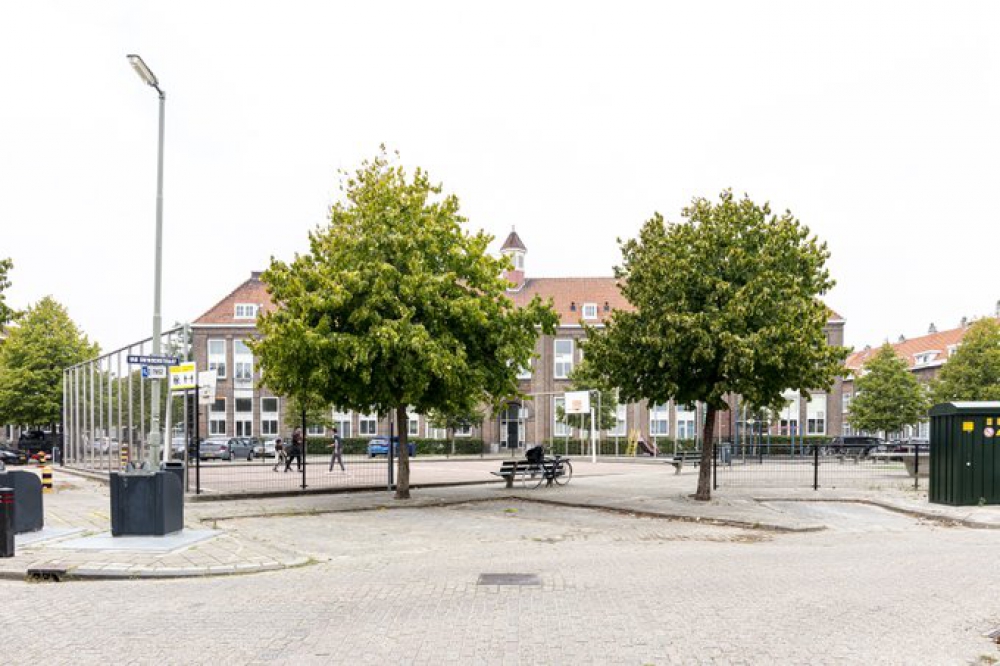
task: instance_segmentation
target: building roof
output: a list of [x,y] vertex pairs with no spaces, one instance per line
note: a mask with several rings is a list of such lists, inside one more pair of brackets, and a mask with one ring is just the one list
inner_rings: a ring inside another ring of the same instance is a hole
[[[966,326],[942,331],[898,342],[891,345],[898,356],[906,361],[911,369],[939,366],[947,360],[950,350],[960,343],[968,329]],[[847,358],[846,367],[850,370],[858,370],[872,357],[878,352],[879,347],[867,347],[864,349],[853,353]],[[922,363],[918,363],[918,355],[938,352],[933,357],[926,360]]]
[[522,241],[514,229],[512,227],[512,230],[505,241],[500,250],[502,252],[509,249],[514,249],[526,252],[526,248]]
[[255,320],[249,319],[236,319],[235,314],[235,304],[256,304],[265,312],[275,309],[264,284],[260,279],[260,272],[254,271],[249,279],[242,283],[224,298],[194,321],[192,326],[205,325],[239,325],[256,324]]
[[[614,309],[632,310],[632,307],[621,293],[614,277],[572,277],[568,278],[527,278],[519,291],[507,293],[519,307],[526,305],[537,295],[544,301],[550,298],[553,300],[553,308],[558,315],[561,325],[572,325],[581,323],[597,323],[608,318]],[[583,320],[583,305],[585,304],[597,304],[597,319]]]

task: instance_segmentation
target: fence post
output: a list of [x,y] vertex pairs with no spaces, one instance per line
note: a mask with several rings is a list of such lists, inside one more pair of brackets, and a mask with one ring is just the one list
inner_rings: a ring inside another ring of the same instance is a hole
[[712,465],[713,469],[713,490],[718,490],[717,473],[718,447],[716,441],[712,441],[713,455],[713,461]]
[[915,444],[914,445],[914,489],[919,491],[919,445]]
[[[303,406],[301,415],[302,417],[302,432],[301,445],[302,447],[300,460],[302,467],[302,479],[301,488],[303,489],[307,488],[306,463],[308,453],[307,416],[307,409]],[[391,449],[391,440],[390,442],[390,451]]]
[[814,491],[818,489],[818,481],[819,459],[819,445],[816,443],[813,444],[814,454],[814,474],[813,487]]

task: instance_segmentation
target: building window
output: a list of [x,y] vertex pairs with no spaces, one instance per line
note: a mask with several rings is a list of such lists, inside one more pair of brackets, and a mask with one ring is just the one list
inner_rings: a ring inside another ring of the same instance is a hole
[[679,440],[691,440],[696,439],[696,412],[692,409],[686,409],[682,410],[678,409],[676,419],[676,438]]
[[407,409],[408,425],[408,436],[419,436],[419,415]]
[[[554,408],[553,410],[554,426],[553,432],[555,436],[570,436],[571,428],[566,423],[559,421],[559,414],[560,410],[565,410],[565,396],[558,396],[554,398]],[[566,418],[565,412],[563,418]]]
[[590,320],[596,320],[598,317],[598,307],[596,303],[584,303],[582,309],[583,315],[583,319]]
[[525,366],[518,370],[517,379],[522,380],[526,380],[531,379],[532,375],[532,362],[533,361],[529,360],[526,366]]
[[325,425],[317,425],[309,424],[306,431],[309,436],[321,437],[325,435]]
[[516,270],[523,270],[524,266],[524,255],[520,253],[514,253],[514,264]]
[[574,362],[574,340],[570,339],[556,339],[554,343],[555,358],[554,369],[554,377],[557,379],[566,379],[573,370]]
[[623,404],[618,404],[616,410],[616,426],[607,433],[611,436],[619,437],[627,435],[627,407]]
[[217,398],[210,407],[209,420],[209,435],[226,435],[226,398]]
[[333,424],[337,427],[339,435],[343,438],[351,437],[352,429],[352,416],[350,411],[344,411],[344,412],[334,409],[332,415]]
[[437,440],[443,440],[447,439],[446,429],[440,428],[428,427],[428,431],[427,435],[428,439]]
[[251,437],[253,434],[253,400],[251,396],[246,396],[236,395],[234,398],[234,414],[235,436],[240,437]]
[[667,404],[661,405],[654,405],[650,411],[650,432],[651,436],[669,436],[669,409]]
[[842,410],[844,414],[849,413],[851,401],[853,397],[851,393],[845,392],[842,397]]
[[258,311],[258,306],[255,304],[237,303],[235,307],[234,319],[255,319]]
[[238,381],[252,381],[253,375],[253,354],[243,340],[234,340],[234,378]]
[[457,437],[471,437],[472,433],[472,426],[469,424],[462,424],[457,426],[454,430],[454,435]]
[[825,426],[826,394],[821,393],[819,394],[812,394],[807,405],[807,434],[814,435],[822,435],[826,433]]
[[377,414],[363,414],[359,416],[359,436],[369,437],[377,434]]
[[261,429],[261,434],[265,436],[275,436],[278,434],[279,414],[279,399],[276,397],[263,397],[261,400],[261,413],[260,417]]
[[226,341],[219,339],[210,339],[208,342],[208,370],[216,370],[219,379],[225,379],[226,375]]

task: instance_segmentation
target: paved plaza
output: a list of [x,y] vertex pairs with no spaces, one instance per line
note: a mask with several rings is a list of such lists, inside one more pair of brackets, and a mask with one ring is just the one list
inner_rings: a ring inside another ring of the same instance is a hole
[[[918,492],[819,492],[722,493],[707,506],[687,499],[695,480],[693,471],[677,476],[665,465],[617,465],[617,471],[583,466],[569,487],[510,491],[497,484],[418,490],[409,504],[394,502],[386,492],[190,503],[188,527],[218,530],[220,537],[162,557],[194,557],[224,541],[232,554],[286,553],[305,563],[270,572],[164,580],[95,580],[43,584],[0,579],[5,615],[40,630],[7,632],[2,644],[3,663],[386,664],[989,664],[1000,652],[984,633],[1000,625],[999,530],[962,526],[961,520],[983,526],[1000,523],[996,508],[934,509],[936,517],[912,515],[846,499],[873,501],[924,513],[930,509]],[[106,489],[95,483],[57,473],[57,482],[69,488],[48,497],[50,524],[89,520],[89,531],[105,529]],[[527,574],[526,585],[480,584],[482,574]]]

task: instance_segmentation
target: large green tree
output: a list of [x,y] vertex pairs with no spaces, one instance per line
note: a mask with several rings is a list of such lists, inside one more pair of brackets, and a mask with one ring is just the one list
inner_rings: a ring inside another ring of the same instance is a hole
[[517,308],[505,292],[509,284],[502,276],[510,261],[487,253],[491,237],[483,232],[467,233],[456,195],[446,195],[421,168],[410,175],[383,152],[343,180],[343,199],[332,206],[329,224],[310,233],[310,251],[288,263],[274,260],[262,277],[277,308],[257,321],[262,338],[252,345],[260,361],[263,383],[285,395],[314,394],[333,404],[360,411],[394,414],[400,455],[396,498],[409,498],[409,465],[407,439],[407,405],[419,412],[462,413],[483,402],[490,403],[518,395],[516,369],[528,365],[539,331],[553,333],[557,319],[551,308],[536,298],[527,307]]
[[942,368],[932,387],[934,402],[1000,400],[1000,324],[994,318],[984,318],[973,323],[966,332],[960,345]]
[[865,364],[863,373],[859,373],[854,382],[855,396],[851,403],[849,416],[852,427],[862,431],[892,433],[900,431],[904,426],[913,425],[926,418],[929,407],[928,389],[910,372],[906,361],[897,355],[891,345],[886,344]]
[[635,310],[614,312],[605,330],[589,328],[585,350],[589,360],[626,401],[648,400],[650,404],[662,404],[672,399],[681,404],[705,403],[704,443],[695,499],[708,500],[711,494],[711,452],[717,411],[727,409],[726,394],[737,393],[751,404],[778,409],[784,390],[826,389],[839,372],[848,350],[828,345],[824,328],[830,313],[820,298],[834,284],[825,265],[830,253],[790,212],[775,216],[768,205],[759,206],[746,197],[738,199],[725,190],[717,203],[698,197],[682,212],[685,221],[667,224],[659,213],[644,224],[638,237],[621,243],[623,261],[615,270],[621,289]]
[[8,338],[0,348],[0,422],[30,426],[53,425],[61,420],[63,369],[98,355],[99,347],[88,340],[71,319],[63,306],[50,297],[45,297],[25,312],[18,320],[18,325],[10,329]]
[[4,292],[10,287],[9,271],[13,268],[13,262],[8,258],[6,259],[0,259],[0,331],[3,331],[5,325],[13,319],[16,313],[6,303]]

